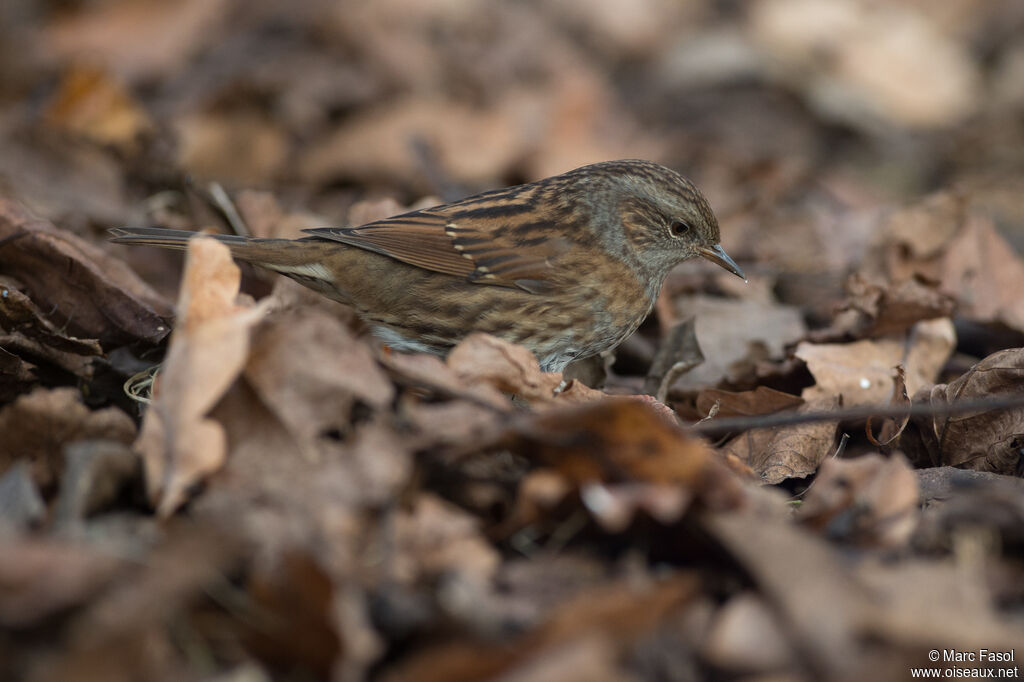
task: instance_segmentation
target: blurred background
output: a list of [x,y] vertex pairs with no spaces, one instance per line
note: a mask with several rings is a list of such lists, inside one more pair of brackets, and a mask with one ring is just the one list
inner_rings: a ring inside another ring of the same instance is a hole
[[706,191],[723,225],[723,245],[756,276],[769,276],[779,299],[806,302],[819,290],[836,290],[837,280],[868,248],[870,214],[939,189],[950,189],[990,215],[1019,250],[1024,242],[1024,4],[1011,0],[876,0],[758,0],[523,1],[417,0],[5,0],[0,6],[0,191],[65,228],[99,237],[107,226],[144,221],[194,228],[210,221],[188,208],[187,189],[216,181],[229,191],[264,189],[283,212],[302,211],[308,224],[343,224],[354,201],[386,197],[405,205],[431,197],[438,201],[561,172],[592,161],[637,157],[657,160],[686,173]]

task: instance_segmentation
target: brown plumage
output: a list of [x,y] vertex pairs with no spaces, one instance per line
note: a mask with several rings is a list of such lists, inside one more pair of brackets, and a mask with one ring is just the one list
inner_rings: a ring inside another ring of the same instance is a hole
[[[653,162],[629,160],[594,164],[528,184],[487,192],[459,201],[355,227],[306,229],[310,236],[298,240],[258,239],[217,235],[239,259],[292,278],[333,299],[354,307],[374,328],[377,335],[394,348],[443,354],[471,331],[484,331],[531,348],[547,371],[561,370],[567,363],[615,347],[637,328],[650,311],[669,269],[681,261],[700,255],[742,277],[742,273],[720,247],[718,222],[698,188],[677,173]],[[150,228],[116,228],[113,242],[183,249],[194,233]]]

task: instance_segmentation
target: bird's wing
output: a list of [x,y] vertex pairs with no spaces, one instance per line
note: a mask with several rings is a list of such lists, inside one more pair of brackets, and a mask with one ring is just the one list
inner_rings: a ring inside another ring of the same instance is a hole
[[333,240],[375,252],[424,269],[461,277],[476,283],[515,287],[534,293],[550,290],[556,270],[551,260],[564,251],[566,245],[550,237],[545,224],[531,222],[525,209],[517,216],[515,210],[493,199],[488,202],[465,202],[412,212],[357,227],[308,229],[303,231],[316,238]]

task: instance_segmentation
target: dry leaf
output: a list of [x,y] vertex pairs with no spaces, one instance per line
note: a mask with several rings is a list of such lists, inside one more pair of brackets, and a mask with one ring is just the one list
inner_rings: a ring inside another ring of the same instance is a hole
[[696,402],[697,412],[706,416],[717,403],[717,417],[749,416],[767,414],[797,408],[805,402],[802,398],[763,386],[758,386],[755,390],[740,392],[733,392],[716,389],[707,389],[698,394]]
[[806,363],[816,383],[803,391],[803,399],[810,401],[842,396],[844,406],[882,404],[890,398],[892,383],[892,368],[899,363],[906,366],[906,386],[911,393],[934,382],[955,346],[955,334],[952,322],[945,318],[916,323],[906,339],[892,338],[859,341],[843,344],[815,344],[804,342],[798,345],[795,355]]
[[578,381],[572,380],[564,385],[561,372],[542,372],[535,356],[526,348],[484,333],[474,333],[469,335],[452,350],[446,361],[449,368],[457,374],[460,380],[471,385],[482,383],[492,386],[500,391],[517,396],[535,407],[592,401],[606,397],[603,392],[591,389]]
[[830,328],[813,334],[816,341],[842,337],[864,338],[881,337],[905,333],[919,321],[952,316],[956,300],[951,296],[940,292],[934,284],[928,284],[915,277],[893,284],[886,284],[870,281],[860,274],[855,274],[846,282],[849,298]]
[[168,516],[186,501],[188,490],[221,467],[227,454],[226,437],[222,426],[206,416],[240,374],[248,359],[251,329],[263,314],[264,306],[247,307],[235,304],[241,275],[227,247],[210,238],[198,237],[190,241],[178,307],[179,317],[161,373],[153,401],[146,413],[136,447],[143,456],[148,494],[161,516]]
[[696,334],[701,348],[714,350],[708,352],[704,362],[675,381],[675,389],[697,390],[716,385],[724,379],[730,379],[736,369],[753,354],[759,359],[782,356],[785,345],[804,337],[807,331],[800,312],[796,307],[777,305],[770,306],[754,301],[735,300],[702,296],[677,298],[676,303],[681,317],[694,316],[696,320]]
[[173,74],[190,60],[203,41],[209,39],[230,8],[230,3],[223,0],[188,0],[170,5],[154,0],[120,0],[98,6],[60,13],[56,21],[52,22],[43,36],[48,50],[65,60],[84,59],[99,60],[112,70],[142,78]]
[[[765,483],[776,484],[788,478],[803,478],[814,473],[823,459],[834,453],[837,422],[816,422],[794,426],[754,429],[735,437],[720,450],[726,458],[734,457],[747,466]],[[833,410],[836,405],[835,401],[814,400],[806,403],[797,413]]]
[[[421,682],[458,682],[485,679],[537,679],[542,669],[544,680],[607,680],[622,679],[622,673],[614,659],[601,656],[601,652],[626,651],[637,639],[650,632],[677,610],[684,607],[694,596],[696,585],[688,576],[678,576],[635,588],[626,581],[611,583],[585,591],[557,608],[545,624],[512,644],[490,645],[458,640],[410,658],[389,670],[383,679],[393,682],[400,680],[417,680]],[[571,665],[551,663],[581,644],[588,656],[570,656]],[[585,643],[596,637],[598,646],[590,646]],[[599,664],[595,669],[593,662],[595,655]]]
[[318,309],[280,314],[256,329],[244,375],[262,400],[288,429],[301,447],[312,448],[317,439],[331,433],[343,435],[350,429],[353,408],[359,403],[376,410],[387,405],[393,398],[393,386],[376,363],[368,346],[356,340],[350,331],[336,319]]
[[905,546],[917,523],[919,489],[914,472],[902,454],[887,458],[874,453],[853,459],[829,459],[824,462],[799,511],[801,521],[832,539],[846,541],[866,546],[892,548]]
[[[910,420],[909,412],[897,423],[894,418],[886,419],[883,423],[882,429],[878,439],[873,435],[872,419],[868,418],[865,427],[868,440],[877,447],[884,448],[897,439],[905,429]],[[892,395],[890,402],[890,407],[902,405],[910,407],[910,399],[908,395],[905,380],[905,369],[900,365],[896,365]]]
[[1024,289],[1024,263],[989,220],[978,216],[971,216],[964,227],[950,242],[941,264],[940,276],[942,289],[958,301],[958,314],[982,323],[1000,322],[1020,332],[1024,332],[1024,300],[1018,293]]
[[[48,223],[34,218],[16,203],[0,199],[0,266],[5,274],[24,284],[23,290],[39,309],[47,311],[51,321],[61,322],[62,333],[81,339],[97,339],[104,348],[120,346],[139,341],[155,345],[168,334],[170,308],[165,301],[133,273],[123,262],[104,253],[95,246],[65,231],[58,230]],[[62,282],[64,286],[53,286],[54,282]]]
[[55,539],[4,537],[0,538],[0,623],[6,628],[18,629],[32,627],[47,617],[91,600],[123,570],[128,562],[105,551],[98,551]]
[[578,486],[591,483],[636,482],[680,486],[692,492],[697,499],[712,506],[730,507],[742,503],[743,493],[736,478],[705,443],[688,435],[677,426],[668,422],[652,407],[638,400],[624,399],[609,399],[568,408],[553,409],[523,418],[512,426],[513,449],[523,456],[559,472]]
[[92,411],[83,404],[79,391],[71,388],[46,389],[37,388],[0,409],[0,471],[5,470],[14,461],[27,461],[31,466],[34,480],[42,489],[50,488],[59,478],[64,465],[63,449],[74,441],[102,439],[128,443],[135,437],[135,426],[129,416],[115,407]]
[[76,65],[64,74],[56,92],[42,115],[48,124],[101,144],[108,144],[129,152],[139,141],[140,137],[153,129],[153,124],[140,104],[125,87],[104,70],[90,66]]
[[[1021,448],[1024,444],[1024,409],[1017,408],[1008,410],[980,411],[961,415],[915,417],[901,439],[901,446],[917,466],[954,466],[1021,476]],[[976,399],[990,396],[1019,394],[1024,388],[1024,348],[1001,351],[987,357],[953,382],[920,389],[914,396],[913,402],[944,406],[962,400]]]

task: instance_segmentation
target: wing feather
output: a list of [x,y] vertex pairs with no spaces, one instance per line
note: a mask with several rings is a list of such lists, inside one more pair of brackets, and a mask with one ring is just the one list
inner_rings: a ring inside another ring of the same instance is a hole
[[[564,247],[556,240],[531,240],[528,245],[519,244],[526,237],[516,237],[509,226],[515,223],[516,214],[505,204],[501,204],[500,213],[488,213],[486,203],[478,201],[416,211],[356,227],[346,228],[320,228],[303,230],[314,238],[332,240],[385,255],[406,263],[432,271],[465,278],[476,283],[515,287],[532,292],[544,291],[555,273],[552,260]],[[536,230],[544,226],[533,223],[534,230],[526,236],[536,237]],[[526,219],[526,209],[520,211]]]

